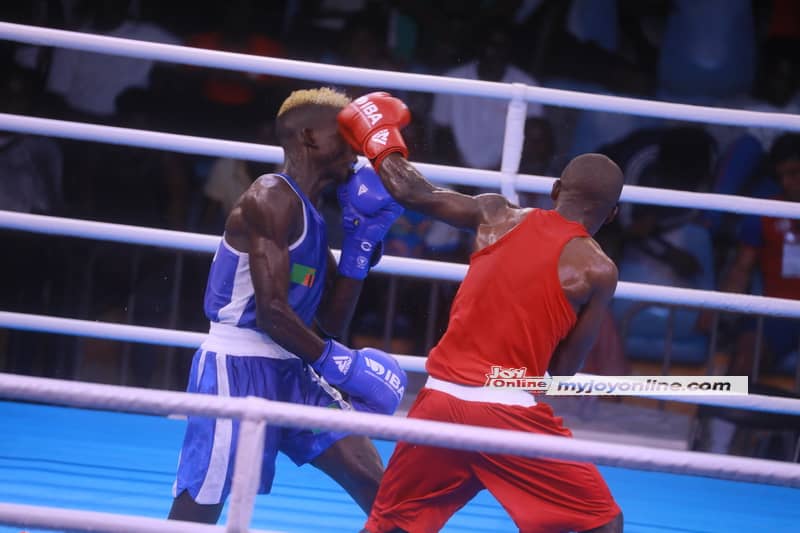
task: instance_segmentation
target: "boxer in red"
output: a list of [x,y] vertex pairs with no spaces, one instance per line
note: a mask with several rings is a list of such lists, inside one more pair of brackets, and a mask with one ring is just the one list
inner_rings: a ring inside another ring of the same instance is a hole
[[[610,159],[598,154],[586,154],[573,159],[553,186],[554,210],[522,209],[496,194],[469,196],[431,185],[407,160],[408,152],[399,130],[411,120],[405,104],[385,93],[373,93],[355,100],[338,114],[340,131],[352,146],[371,160],[388,191],[403,206],[476,233],[476,250],[471,257],[469,269],[452,304],[448,329],[427,360],[428,381],[409,412],[409,417],[572,437],[550,408],[526,390],[488,387],[489,375],[506,370],[532,376],[571,375],[578,371],[600,328],[602,315],[617,286],[617,269],[591,236],[615,216],[623,182],[621,170]],[[622,514],[596,467],[592,464],[452,450],[399,442],[393,453],[365,528],[370,533],[402,532],[417,533],[438,531],[457,510],[485,487],[498,499],[523,533],[581,532],[622,532]]]

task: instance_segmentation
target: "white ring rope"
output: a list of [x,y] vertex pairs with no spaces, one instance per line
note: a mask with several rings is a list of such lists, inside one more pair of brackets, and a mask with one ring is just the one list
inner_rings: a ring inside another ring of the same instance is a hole
[[281,147],[258,144],[136,129],[107,126],[92,124],[0,113],[0,129],[31,134],[138,147],[159,150],[165,150],[200,155],[208,155],[272,163],[279,163],[283,161],[283,151]]
[[[258,455],[265,421],[283,426],[351,431],[375,437],[499,453],[578,460],[623,467],[800,487],[800,466],[770,461],[591,442],[510,431],[325,409],[252,398],[227,398],[0,374],[0,396],[73,405],[165,414],[180,413],[242,418],[247,435],[242,435],[242,455],[237,455],[237,463]],[[519,116],[526,101],[697,122],[772,127],[800,132],[800,116],[712,108],[479,81],[350,68],[152,43],[0,22],[0,37],[43,46],[56,46],[132,57],[333,82],[511,99],[504,145],[502,173],[419,164],[421,170],[434,180],[500,188],[507,197],[514,198],[517,191],[548,192],[553,178],[515,175],[522,145]],[[276,163],[283,159],[279,147],[120,128],[0,114],[0,129],[35,134]],[[0,227],[199,251],[212,252],[219,237],[128,226],[0,212]],[[52,527],[114,532],[191,531],[220,531],[224,528],[89,512],[0,504],[0,520],[28,527]],[[196,347],[206,335],[201,333],[0,312],[0,326],[192,347]],[[798,302],[620,282],[617,297],[782,316],[800,316]],[[624,188],[623,201],[795,218],[800,218],[800,205],[739,197],[633,187]],[[467,266],[386,256],[378,271],[459,281]],[[247,531],[250,520],[255,482],[241,463],[237,465],[234,482],[232,515],[225,532]],[[691,398],[692,402],[800,415],[800,400],[751,396],[731,398]],[[398,355],[405,369],[422,370],[425,359]]]
[[[226,533],[226,526],[201,524],[196,523],[90,511],[84,511],[6,503],[0,502],[0,523],[29,528],[38,528],[74,531],[84,531],[111,533]],[[280,533],[275,531],[249,529],[250,533]]]
[[[201,49],[23,25],[0,22],[0,38],[37,45],[70,48],[106,54],[289,77],[298,79],[315,80],[373,87],[470,95],[509,100],[513,98],[515,91],[511,84],[348,67]],[[552,105],[689,121],[748,126],[764,126],[796,131],[800,130],[800,117],[789,114],[768,113],[689,105],[527,86],[524,92],[524,100]]]
[[231,485],[227,523],[227,532],[232,533],[246,533],[251,521],[259,486],[261,467],[263,460],[264,454],[266,423],[265,419],[259,420],[243,419],[239,428],[239,437],[236,451],[234,469]]
[[[191,348],[197,348],[206,338],[204,333],[93,321],[38,315],[0,311],[0,327],[106,339],[122,341]],[[707,396],[673,396],[666,394],[651,394],[647,398],[660,399],[688,403],[794,415],[800,416],[800,400],[789,398],[759,395],[719,397]],[[410,372],[425,373],[426,357],[397,354],[393,354],[403,369]],[[603,377],[584,374],[577,374],[584,377]]]
[[[0,113],[0,130],[39,135],[123,145],[193,154],[218,156],[272,163],[283,162],[283,152],[281,147],[144,130],[99,125]],[[672,190],[649,187],[625,185],[620,200],[633,203],[723,211],[736,213],[800,219],[800,204],[793,202],[744,197],[740,196]],[[535,175],[514,175],[510,173],[421,163],[414,163],[433,182],[448,184],[458,184],[485,188],[508,189],[509,181],[513,177],[513,184],[517,190],[525,192],[549,193],[555,178]],[[509,135],[505,147],[521,150],[521,142]],[[510,170],[513,163],[507,163]]]
[[0,227],[8,229],[52,235],[153,246],[196,252],[214,253],[219,245],[221,237],[217,236],[146,227],[49,216],[0,210]]
[[[37,215],[0,210],[0,227],[33,232],[167,247],[191,251],[215,252],[221,237],[159,229]],[[715,309],[723,311],[756,313],[771,316],[800,317],[800,301],[743,294],[735,294],[704,290],[679,288],[622,281],[618,283],[615,297],[619,298],[673,305],[681,305]],[[468,265],[393,256],[384,256],[374,271],[382,273],[451,281],[461,281],[466,273]]]
[[57,403],[66,405],[166,415],[179,413],[190,415],[261,420],[284,427],[305,428],[311,427],[332,431],[346,431],[376,438],[503,454],[582,461],[611,466],[785,486],[800,487],[800,465],[768,460],[722,456],[707,453],[669,450],[630,445],[612,444],[516,431],[338,410],[290,403],[270,401],[255,397],[239,398],[156,390],[0,374],[0,397]]
[[0,311],[0,326],[14,329],[90,337],[95,338],[189,348],[197,348],[207,336],[205,333],[184,331],[169,329],[94,321],[30,314]]

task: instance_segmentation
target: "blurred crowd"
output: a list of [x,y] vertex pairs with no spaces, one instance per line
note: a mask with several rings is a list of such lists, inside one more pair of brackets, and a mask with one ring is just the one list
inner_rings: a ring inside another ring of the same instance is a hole
[[[424,2],[413,0],[230,1],[217,3],[145,0],[16,0],[0,4],[0,20],[193,47],[343,65],[488,80],[750,110],[797,113],[800,40],[800,4],[791,0],[489,0]],[[65,49],[38,47],[2,41],[1,112],[277,145],[272,121],[280,103],[291,90],[320,84],[252,73],[169,64]],[[0,132],[0,209],[221,235],[226,212],[256,177],[275,168],[269,164]],[[556,176],[572,156],[588,151],[605,152],[622,167],[629,185],[800,201],[800,135],[770,128],[717,126],[530,104],[520,173]],[[204,331],[201,302],[210,255],[2,231],[1,309]],[[800,228],[795,220],[625,203],[618,219],[597,237],[619,266],[621,280],[800,299]],[[667,352],[671,363],[747,375],[795,376],[798,348],[798,321],[735,316],[616,299],[586,370],[619,375],[637,361],[662,362]],[[182,350],[5,331],[0,334],[0,367],[20,372],[111,381],[120,374],[127,384],[181,388],[187,358]],[[395,90],[411,107],[414,123],[404,132],[414,161],[498,170],[501,162],[506,101]],[[396,352],[423,354],[442,332],[456,284],[371,276],[350,332],[353,344],[373,343]],[[471,251],[469,236],[408,211],[392,229],[385,250],[392,255],[466,262]],[[331,244],[337,246],[338,211],[333,190],[320,207],[330,222]],[[523,205],[548,207],[548,195],[524,194]],[[340,87],[353,96],[383,87]],[[727,354],[723,368],[712,368],[716,351]]]

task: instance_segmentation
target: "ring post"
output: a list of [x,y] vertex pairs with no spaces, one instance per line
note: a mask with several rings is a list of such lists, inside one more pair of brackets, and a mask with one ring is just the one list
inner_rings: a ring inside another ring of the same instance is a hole
[[519,83],[513,83],[513,96],[509,103],[507,113],[501,167],[501,192],[512,204],[519,204],[519,198],[515,187],[515,183],[521,159],[524,141],[524,132],[527,113],[527,103],[525,98],[526,85]]
[[265,440],[266,420],[260,420],[245,418],[240,423],[238,444],[235,459],[235,463],[231,489],[231,498],[226,529],[226,533],[244,533],[248,532],[254,509],[255,501],[261,476]]

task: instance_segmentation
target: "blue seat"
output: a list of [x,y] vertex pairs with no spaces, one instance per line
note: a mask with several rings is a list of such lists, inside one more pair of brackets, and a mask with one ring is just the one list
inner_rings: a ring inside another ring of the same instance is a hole
[[[715,288],[711,236],[705,227],[690,223],[670,232],[668,238],[675,245],[694,255],[702,267],[702,272],[691,280],[680,280],[667,269],[654,269],[637,254],[626,252],[619,266],[620,280],[632,282],[645,283],[711,290]],[[612,307],[616,320],[622,325],[625,336],[623,341],[627,357],[634,360],[659,361],[664,359],[666,352],[666,341],[670,309],[662,305],[651,305],[617,298]],[[707,335],[697,332],[695,326],[700,310],[696,309],[676,308],[672,310],[673,329],[670,362],[682,364],[704,364],[708,358],[709,339]]]

